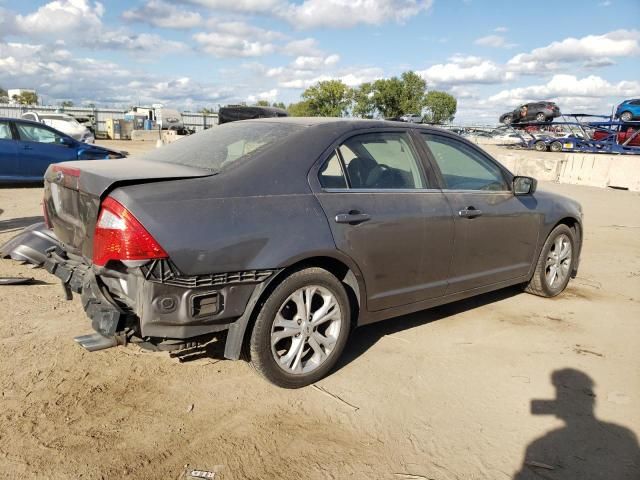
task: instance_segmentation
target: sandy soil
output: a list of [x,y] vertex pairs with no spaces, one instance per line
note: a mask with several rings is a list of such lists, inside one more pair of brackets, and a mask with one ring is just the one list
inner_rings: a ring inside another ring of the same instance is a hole
[[[0,260],[0,276],[33,276],[39,284],[0,288],[0,478],[65,479],[184,479],[193,468],[217,472],[220,479],[456,479],[563,478],[640,479],[640,463],[632,466],[640,430],[640,239],[640,193],[544,183],[541,187],[569,195],[583,202],[587,227],[581,272],[562,296],[548,301],[510,289],[356,330],[338,370],[315,386],[296,391],[281,390],[260,379],[246,363],[221,360],[215,354],[183,364],[163,353],[147,353],[128,346],[89,354],[75,344],[72,337],[91,331],[78,301],[64,302],[60,285],[43,269],[32,269],[9,260]],[[39,217],[41,188],[0,189],[0,243]],[[530,407],[533,399],[556,400],[541,407]],[[595,400],[595,418],[590,408]]]

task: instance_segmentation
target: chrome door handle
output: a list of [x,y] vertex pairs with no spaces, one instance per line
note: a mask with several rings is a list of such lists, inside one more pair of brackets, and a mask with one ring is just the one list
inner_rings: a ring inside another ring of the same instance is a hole
[[471,206],[464,209],[461,209],[458,213],[459,216],[463,218],[468,218],[470,219],[481,216],[484,213],[480,210],[474,208],[476,207]]
[[362,213],[355,211],[350,211],[352,212],[337,214],[335,217],[335,222],[338,223],[354,225],[368,221],[371,218],[370,215]]

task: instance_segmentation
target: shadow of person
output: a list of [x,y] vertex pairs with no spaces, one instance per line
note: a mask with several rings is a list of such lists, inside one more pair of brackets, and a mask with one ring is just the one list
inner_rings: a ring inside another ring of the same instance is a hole
[[594,384],[591,378],[581,371],[567,368],[553,372],[552,381],[556,391],[556,400],[531,400],[531,413],[535,415],[553,414],[565,422],[565,426],[550,432],[536,440],[527,447],[522,468],[515,476],[515,480],[537,480],[541,479],[566,480],[640,480],[640,448],[636,437],[632,431],[619,425],[598,420],[594,415],[595,395],[593,390]]

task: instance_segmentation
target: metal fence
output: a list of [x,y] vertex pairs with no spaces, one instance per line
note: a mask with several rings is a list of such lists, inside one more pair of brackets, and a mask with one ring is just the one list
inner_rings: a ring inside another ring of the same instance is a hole
[[[124,110],[101,108],[58,107],[52,106],[32,106],[9,104],[0,104],[0,117],[19,118],[24,113],[29,111],[40,112],[62,112],[76,116],[86,117],[90,116],[94,118],[97,132],[106,132],[107,119],[124,119],[125,114]],[[197,132],[209,128],[217,124],[218,116],[209,114],[208,115],[192,112],[182,113],[184,127],[193,129]]]

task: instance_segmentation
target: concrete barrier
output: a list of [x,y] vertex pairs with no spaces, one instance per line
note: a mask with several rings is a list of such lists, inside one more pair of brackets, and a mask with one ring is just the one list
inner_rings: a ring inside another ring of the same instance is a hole
[[594,154],[539,152],[532,150],[517,150],[491,145],[482,145],[484,149],[516,175],[532,176],[538,180],[589,186],[622,188],[634,191],[640,191],[640,156],[632,155],[618,155]]

